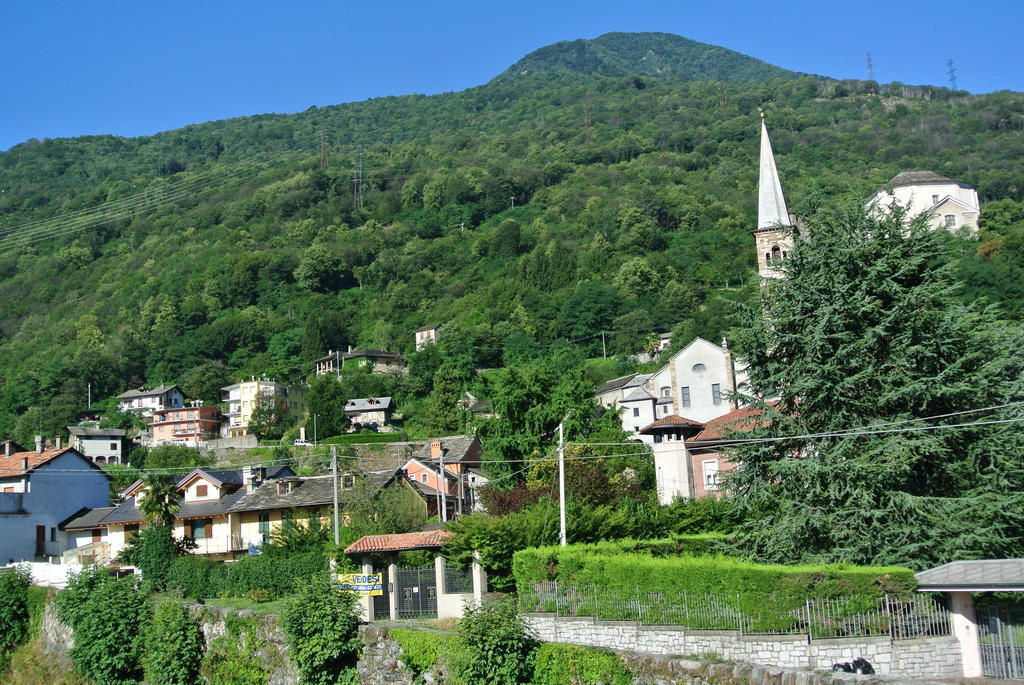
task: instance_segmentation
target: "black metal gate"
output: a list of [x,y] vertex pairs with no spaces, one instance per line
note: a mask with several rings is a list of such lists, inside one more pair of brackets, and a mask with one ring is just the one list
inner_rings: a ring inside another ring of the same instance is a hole
[[976,612],[978,624],[983,673],[988,677],[1003,679],[1024,679],[1024,607],[991,606],[993,607],[979,607]]
[[392,580],[388,577],[387,566],[378,571],[382,577],[382,584],[383,594],[378,596],[373,596],[373,620],[390,620],[389,599],[389,582]]
[[431,566],[418,568],[398,569],[394,584],[394,590],[397,596],[398,618],[437,618],[437,593],[435,568]]

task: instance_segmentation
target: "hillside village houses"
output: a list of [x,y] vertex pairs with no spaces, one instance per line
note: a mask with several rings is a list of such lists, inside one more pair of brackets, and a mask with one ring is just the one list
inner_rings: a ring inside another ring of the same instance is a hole
[[[458,514],[481,510],[478,491],[489,482],[481,469],[482,447],[479,439],[475,436],[456,435],[430,439],[401,468],[424,496],[435,498],[434,514],[444,511],[443,520],[451,520]],[[440,500],[443,491],[445,502],[443,507]]]
[[82,455],[99,465],[112,464],[121,464],[126,462],[129,446],[126,437],[126,429],[102,428],[85,425],[67,427],[70,437],[69,445]]
[[249,380],[226,386],[221,389],[223,403],[227,403],[227,410],[224,415],[226,421],[221,429],[223,437],[241,437],[249,434],[249,422],[260,398],[277,398],[284,403],[288,413],[300,420],[305,410],[303,394],[297,390],[268,379],[254,377]]
[[393,410],[392,397],[352,398],[345,403],[344,413],[349,417],[353,431],[362,428],[370,428],[386,432],[392,430],[390,423]]
[[929,171],[906,171],[898,174],[883,188],[871,195],[866,202],[866,207],[884,211],[897,204],[908,209],[907,220],[923,214],[928,214],[931,227],[936,230],[940,228],[952,231],[964,230],[971,235],[977,235],[980,206],[977,192],[973,187]]
[[142,387],[126,391],[118,396],[120,412],[133,412],[144,418],[150,418],[154,411],[169,408],[179,408],[183,406],[184,396],[177,385],[161,385],[153,388],[146,388]]
[[221,419],[220,408],[213,406],[203,406],[202,402],[194,401],[187,407],[154,411],[150,439],[151,445],[173,444],[199,448],[203,442],[218,438],[220,434]]
[[63,523],[84,510],[106,507],[109,503],[108,486],[110,477],[90,459],[71,447],[44,449],[42,436],[37,436],[35,450],[26,450],[9,440],[3,442],[0,459],[0,564],[22,561],[41,561],[60,558],[65,552],[80,542],[75,535],[69,539],[62,527]]

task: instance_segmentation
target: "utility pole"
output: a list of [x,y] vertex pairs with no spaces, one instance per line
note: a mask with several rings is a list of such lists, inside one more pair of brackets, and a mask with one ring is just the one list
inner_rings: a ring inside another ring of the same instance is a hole
[[[315,413],[313,416],[313,446],[315,447],[317,443],[317,416]],[[332,450],[333,453],[333,447]]]
[[87,395],[88,403],[88,408],[91,408],[91,381],[88,385]]
[[866,64],[868,80],[873,81],[875,80],[873,63],[871,51],[866,54]]
[[363,209],[363,194],[362,189],[364,170],[364,152],[360,146],[357,166],[354,171],[353,188],[356,209]]
[[439,452],[439,462],[440,466],[439,473],[441,480],[440,484],[441,502],[441,522],[447,522],[446,488],[446,478],[443,458],[444,452],[442,448]]
[[602,356],[606,359],[607,357],[606,350],[605,333],[602,329],[601,333],[602,345]]
[[564,419],[559,425],[558,461],[559,465],[559,498],[560,520],[560,546],[567,547],[566,522],[565,483],[564,448]]
[[333,483],[333,520],[334,542],[336,546],[340,544],[340,523],[338,485],[338,467],[336,446],[331,445],[331,464]]
[[326,168],[328,164],[328,151],[327,140],[323,127],[320,130],[320,165],[319,167],[321,170]]

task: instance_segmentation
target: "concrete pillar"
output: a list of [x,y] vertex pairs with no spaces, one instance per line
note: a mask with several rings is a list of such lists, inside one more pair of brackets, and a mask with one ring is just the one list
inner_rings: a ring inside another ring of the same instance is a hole
[[435,566],[435,573],[436,595],[438,600],[438,605],[440,605],[440,599],[445,590],[444,586],[446,561],[440,552],[435,552],[434,564]]
[[963,676],[968,678],[979,677],[983,676],[979,637],[972,597],[970,592],[950,592],[951,601],[950,606],[952,629],[953,634],[960,643],[963,665]]
[[389,615],[391,620],[398,620],[398,602],[397,579],[398,566],[397,563],[397,553],[393,552],[389,554],[388,579],[390,587],[390,591],[388,595],[389,607]]
[[[368,622],[374,621],[373,602],[373,598],[367,593],[359,593],[359,603],[364,619]],[[374,571],[370,557],[366,556],[361,559],[362,565],[361,573],[365,575],[371,575]]]
[[487,592],[487,576],[480,559],[480,555],[478,551],[474,551],[471,571],[473,586],[473,594],[474,602],[478,605],[482,603],[484,594]]

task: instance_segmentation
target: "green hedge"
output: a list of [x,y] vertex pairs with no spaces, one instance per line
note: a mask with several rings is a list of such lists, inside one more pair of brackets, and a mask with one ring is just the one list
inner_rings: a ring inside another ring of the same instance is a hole
[[[550,581],[582,590],[570,598],[574,614],[635,620],[637,604],[645,605],[645,622],[686,623],[693,628],[731,628],[741,615],[750,630],[786,631],[800,621],[796,613],[806,599],[842,598],[844,613],[856,613],[873,608],[882,594],[907,594],[916,586],[913,571],[898,567],[860,567],[849,565],[817,565],[795,566],[762,565],[720,556],[655,556],[648,552],[606,552],[604,544],[533,548],[519,551],[513,557],[513,572],[523,606],[554,611],[554,599],[534,592],[534,583]],[[714,595],[714,607],[708,608],[707,595]]]
[[408,441],[408,435],[402,431],[398,433],[355,433],[329,437],[319,441],[318,444],[325,445],[342,445],[363,444],[380,443],[403,442]]
[[270,598],[279,598],[289,595],[294,591],[297,580],[307,578],[318,573],[326,573],[328,568],[326,555],[317,553],[284,556],[272,555],[247,556],[233,563],[216,562],[199,556],[189,555],[177,558],[171,567],[169,587],[180,591],[188,598],[227,596],[241,597],[254,590],[263,590]]
[[466,647],[461,638],[454,634],[412,629],[389,629],[389,635],[397,641],[403,650],[400,659],[416,676],[420,676],[436,664],[442,661],[451,661],[453,655],[465,651]]
[[577,685],[601,684],[606,685],[630,685],[633,681],[633,677],[618,656],[611,651],[598,648],[558,643],[544,643],[536,651],[534,657],[534,673],[531,685],[562,685],[570,683]]

